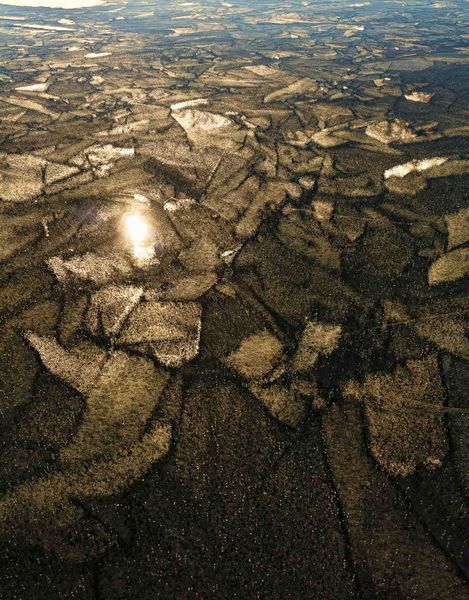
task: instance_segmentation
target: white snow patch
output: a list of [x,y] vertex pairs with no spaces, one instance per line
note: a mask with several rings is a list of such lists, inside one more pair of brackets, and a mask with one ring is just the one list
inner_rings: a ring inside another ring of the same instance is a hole
[[177,103],[174,104],[170,106],[171,110],[179,110],[194,106],[206,105],[208,103],[208,99],[200,98],[196,99],[184,101]]
[[410,93],[409,93],[404,96],[408,101],[426,103],[430,102],[430,101],[434,94],[427,92],[422,92],[414,91]]
[[404,164],[398,165],[389,169],[384,172],[384,178],[388,179],[391,177],[397,177],[402,178],[413,172],[423,172],[435,167],[437,167],[447,162],[448,158],[444,157],[436,157],[419,160],[413,160]]
[[46,92],[49,88],[49,84],[45,83],[36,83],[38,84],[34,84],[16,87],[16,90],[19,91],[42,92]]
[[106,57],[112,55],[112,53],[110,52],[106,52],[96,53],[92,52],[84,55],[86,59],[87,58],[95,58]]
[[182,199],[177,199],[166,202],[163,207],[165,211],[171,212],[175,212],[182,209],[187,209],[195,204],[195,200],[188,198],[180,198]]
[[191,109],[187,109],[182,111],[177,111],[172,114],[173,118],[182,126],[189,135],[199,135],[203,132],[208,132],[231,126],[234,123],[229,119],[222,115]]
[[138,202],[147,203],[149,203],[149,201],[148,197],[142,194],[136,193],[133,195],[133,199]]
[[[29,29],[49,31],[59,31],[68,32],[75,31],[73,28],[60,26],[56,26],[44,25],[29,23],[14,23],[13,27],[17,27]],[[2,0],[0,0],[0,3],[2,3]]]
[[90,84],[95,86],[97,85],[101,85],[105,80],[104,78],[98,75],[94,75],[91,79],[90,82]]

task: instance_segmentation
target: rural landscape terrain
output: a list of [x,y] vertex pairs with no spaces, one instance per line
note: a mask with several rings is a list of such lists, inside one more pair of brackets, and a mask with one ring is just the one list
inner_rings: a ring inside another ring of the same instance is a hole
[[278,1],[198,0],[192,2],[140,0],[125,2],[31,0],[22,6],[0,1],[0,598],[5,600],[290,599],[463,600],[469,598],[469,340],[468,336],[469,214],[469,9],[463,0]]

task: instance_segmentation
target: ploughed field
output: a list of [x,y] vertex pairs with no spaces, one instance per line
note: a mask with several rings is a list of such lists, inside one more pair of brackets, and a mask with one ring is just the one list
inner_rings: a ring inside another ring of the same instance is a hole
[[463,600],[468,597],[469,555],[469,361],[467,277],[469,273],[467,4],[463,1],[253,2],[186,2],[132,1],[70,9],[0,5],[0,597],[7,599],[129,600],[195,598]]

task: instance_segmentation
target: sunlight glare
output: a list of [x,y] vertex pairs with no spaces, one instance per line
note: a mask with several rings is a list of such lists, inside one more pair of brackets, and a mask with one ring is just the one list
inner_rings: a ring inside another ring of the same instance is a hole
[[134,245],[138,245],[145,241],[147,237],[148,233],[148,226],[146,222],[140,217],[136,215],[128,215],[125,222],[127,234]]

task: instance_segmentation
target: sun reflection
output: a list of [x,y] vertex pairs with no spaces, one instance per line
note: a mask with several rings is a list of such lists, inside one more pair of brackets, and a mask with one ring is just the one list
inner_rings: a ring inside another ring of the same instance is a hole
[[127,234],[134,245],[140,244],[144,242],[148,235],[148,224],[140,216],[136,215],[128,215],[125,221]]
[[142,215],[136,214],[130,214],[125,217],[124,224],[126,235],[130,242],[132,247],[132,253],[136,261],[145,263],[155,258],[155,241],[152,235],[151,229],[147,220]]

